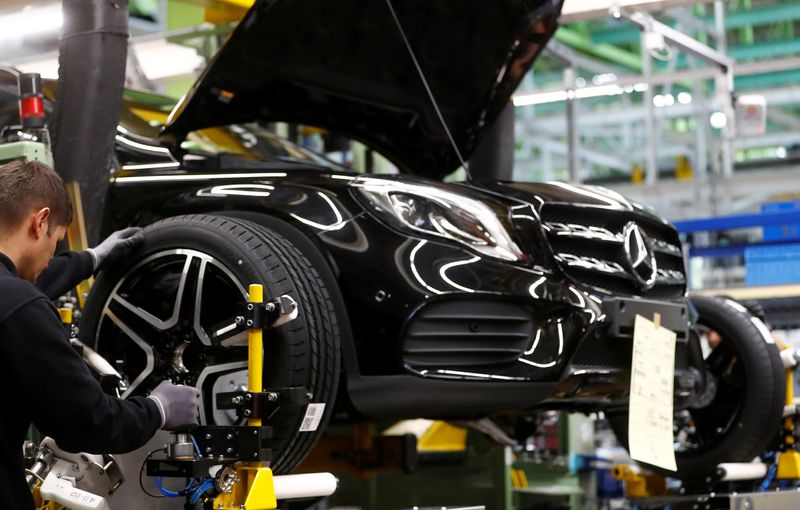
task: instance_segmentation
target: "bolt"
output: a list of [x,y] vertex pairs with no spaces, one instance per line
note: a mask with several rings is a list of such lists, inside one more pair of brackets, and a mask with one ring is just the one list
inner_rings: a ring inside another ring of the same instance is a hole
[[206,453],[210,453],[212,450],[213,449],[209,446],[208,445],[205,449]]
[[254,309],[254,305],[251,303],[247,305],[247,310],[249,311],[253,311]]
[[258,430],[256,428],[254,431],[253,429],[253,434],[256,435],[258,434]]
[[273,402],[277,401],[278,400],[278,396],[277,394],[273,392],[269,392],[268,394],[267,392],[267,397],[268,401]]
[[265,304],[265,310],[268,312],[272,312],[274,311],[276,307],[274,303],[270,302],[269,302]]
[[243,316],[237,316],[235,319],[235,323],[239,326],[240,326],[244,323],[244,319],[245,320]]
[[245,399],[248,401],[252,400],[252,394],[248,393],[245,394]]
[[256,452],[253,453],[253,458],[258,458],[258,453]]
[[220,461],[223,461],[224,460],[224,456],[220,454],[218,457],[219,462]]
[[246,322],[246,326],[249,328],[253,327],[254,323],[254,321],[252,320],[247,320]]
[[229,447],[226,450],[227,453],[232,453],[233,451],[233,449]]
[[210,440],[212,437],[213,436],[209,433],[206,433],[205,435],[205,439]]
[[249,417],[251,415],[251,411],[249,409],[245,409],[247,410],[244,410],[244,416]]
[[379,303],[383,301],[386,297],[386,292],[383,290],[379,290],[375,295],[374,300]]
[[233,403],[236,404],[241,404],[242,402],[242,397],[240,396],[235,396],[232,400]]
[[233,435],[229,433],[226,435],[226,439],[230,440],[233,439]]

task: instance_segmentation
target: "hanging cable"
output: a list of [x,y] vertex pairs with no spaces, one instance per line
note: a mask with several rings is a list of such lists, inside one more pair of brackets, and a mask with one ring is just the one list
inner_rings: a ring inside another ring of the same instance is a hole
[[471,180],[471,177],[468,166],[460,151],[442,114],[437,101],[431,89],[424,73],[419,63],[392,4],[390,0],[385,0],[397,28],[419,76],[440,122],[458,159],[465,171],[467,181]]

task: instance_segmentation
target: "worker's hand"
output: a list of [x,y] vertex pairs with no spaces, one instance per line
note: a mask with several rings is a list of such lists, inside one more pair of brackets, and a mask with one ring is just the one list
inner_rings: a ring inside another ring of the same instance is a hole
[[143,242],[144,238],[143,229],[140,227],[130,227],[115,232],[110,235],[96,247],[90,250],[93,253],[95,261],[95,271],[97,271],[121,258]]
[[188,429],[199,424],[199,407],[200,391],[194,387],[181,385],[175,385],[168,381],[163,381],[154,389],[148,397],[157,403],[162,416],[162,429],[167,430]]

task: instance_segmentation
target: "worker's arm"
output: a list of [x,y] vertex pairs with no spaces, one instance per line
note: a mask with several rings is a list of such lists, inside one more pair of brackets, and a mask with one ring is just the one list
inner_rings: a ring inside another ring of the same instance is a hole
[[37,279],[36,286],[51,300],[55,300],[77,286],[82,281],[90,277],[97,271],[115,262],[140,245],[144,238],[143,231],[140,227],[130,227],[115,232],[94,248],[80,252],[66,252],[53,257],[45,270]]
[[0,357],[4,362],[3,369],[13,373],[13,380],[18,381],[18,390],[25,393],[24,412],[28,412],[34,424],[43,434],[54,438],[61,447],[72,452],[107,453],[121,453],[131,451],[144,445],[162,424],[162,416],[157,404],[150,399],[139,397],[121,400],[105,394],[80,357],[70,345],[55,310],[43,295],[17,309],[0,327]]
[[66,252],[53,257],[46,268],[36,281],[36,286],[51,300],[55,300],[77,286],[80,282],[93,275],[95,264],[94,257],[89,250],[79,252]]

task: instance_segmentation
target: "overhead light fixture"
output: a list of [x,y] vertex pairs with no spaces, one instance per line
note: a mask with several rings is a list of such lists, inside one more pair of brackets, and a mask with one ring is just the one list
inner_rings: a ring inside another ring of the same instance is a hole
[[622,86],[614,84],[600,85],[586,87],[573,90],[560,90],[514,95],[513,102],[516,107],[536,105],[563,101],[574,98],[581,99],[596,97],[620,95],[624,93],[642,92],[648,89],[648,83],[637,83],[632,85]]
[[63,23],[62,9],[60,3],[41,8],[26,8],[17,12],[0,16],[0,40],[18,39],[31,36],[44,34],[58,31]]
[[722,112],[717,111],[711,114],[709,120],[712,127],[716,129],[721,129],[725,127],[727,123],[727,116]]

